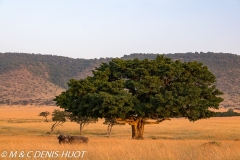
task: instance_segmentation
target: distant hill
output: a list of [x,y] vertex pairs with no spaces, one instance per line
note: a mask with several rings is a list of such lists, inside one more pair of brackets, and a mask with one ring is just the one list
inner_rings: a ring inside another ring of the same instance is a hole
[[[67,88],[67,83],[71,78],[78,79],[84,78],[87,76],[91,75],[91,70],[93,70],[102,63],[106,63],[111,60],[111,58],[91,59],[75,59],[66,57],[58,56],[36,54],[18,53],[0,53],[0,104],[17,105],[24,105],[28,104],[37,105],[54,105],[53,98],[58,95]],[[165,54],[165,56],[175,60],[188,61],[197,61],[202,63],[209,67],[209,68],[217,78],[217,85],[219,89],[225,93],[224,96],[225,101],[221,104],[223,107],[240,108],[240,56],[227,53],[204,53],[187,53]],[[136,53],[129,55],[124,55],[121,59],[132,59],[136,58],[143,59],[147,58],[150,59],[154,59],[158,54],[146,54]]]

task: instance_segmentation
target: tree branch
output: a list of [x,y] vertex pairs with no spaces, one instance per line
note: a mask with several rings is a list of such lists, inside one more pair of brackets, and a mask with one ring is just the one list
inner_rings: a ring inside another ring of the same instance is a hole
[[166,120],[170,120],[169,121],[172,119],[168,118],[162,118],[164,119],[160,119],[156,121],[157,123],[157,124],[162,122]]

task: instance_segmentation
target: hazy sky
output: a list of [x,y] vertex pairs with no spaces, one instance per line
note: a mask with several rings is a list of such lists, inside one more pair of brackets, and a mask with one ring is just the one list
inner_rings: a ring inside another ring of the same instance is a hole
[[16,52],[48,54],[77,58],[121,57],[133,53],[174,53],[197,52],[226,52],[240,55],[240,0],[0,0],[0,52]]

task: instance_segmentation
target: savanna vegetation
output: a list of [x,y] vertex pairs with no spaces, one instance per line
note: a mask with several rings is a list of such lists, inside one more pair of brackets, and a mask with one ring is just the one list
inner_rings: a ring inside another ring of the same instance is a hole
[[219,95],[223,94],[215,87],[216,78],[202,63],[194,62],[189,62],[173,61],[169,58],[162,56],[158,56],[153,60],[146,59],[142,60],[137,59],[129,60],[114,59],[108,63],[104,63],[93,71],[93,76],[80,80],[71,79],[68,84],[69,88],[54,99],[57,105],[79,118],[85,117],[112,119],[119,123],[129,123],[132,127],[132,139],[143,139],[144,126],[147,124],[157,124],[170,118],[175,117],[186,117],[191,121],[195,121],[204,118],[209,118],[215,114],[209,109],[218,109],[219,105],[223,100]]
[[218,117],[229,117],[236,116],[240,116],[240,113],[236,112],[235,113],[233,109],[228,109],[228,111],[224,112],[215,112],[215,115],[213,116]]
[[[87,151],[83,159],[95,160],[104,159],[164,159],[178,160],[182,159],[211,160],[227,159],[236,160],[240,159],[240,136],[239,113],[239,86],[240,73],[238,65],[240,61],[239,56],[231,54],[217,53],[203,53],[169,54],[164,56],[174,60],[161,59],[172,64],[164,67],[170,71],[165,75],[165,81],[160,81],[154,77],[155,73],[151,64],[157,56],[156,54],[132,54],[113,61],[112,58],[106,58],[86,60],[48,55],[15,53],[0,53],[0,149],[0,153],[14,151]],[[60,134],[79,135],[80,133],[89,138],[89,144],[69,145],[59,145],[56,136]],[[55,106],[53,98],[58,95],[60,100],[64,100],[63,95],[67,97],[66,105],[71,104],[71,108],[66,109],[72,112],[62,117],[68,117],[61,121],[57,113],[64,113]],[[199,83],[192,83],[197,85],[190,85],[186,87],[181,87],[182,82],[193,82],[196,77],[202,80],[203,86],[199,88]],[[225,93],[221,97],[226,100],[220,104],[228,109],[221,108],[219,113],[217,109],[221,100],[220,93],[217,88]],[[234,117],[213,117],[209,119],[201,119],[214,116],[213,111],[217,112],[217,115],[230,115]],[[185,75],[189,68],[199,69],[195,74]],[[143,138],[141,126],[144,126],[144,141],[136,141],[131,138]],[[78,93],[79,86],[82,90],[82,99],[71,93]],[[57,121],[59,125],[52,130],[52,134],[46,134]],[[136,64],[147,65],[149,69],[139,68],[135,67]],[[157,106],[156,96],[162,97],[162,102]],[[161,84],[162,90],[157,89],[155,82]],[[130,60],[131,65],[127,64],[120,59]],[[208,75],[206,79],[201,79],[201,73]],[[156,124],[143,125],[143,121]],[[185,95],[181,88],[188,88]],[[174,77],[179,73],[186,76]],[[204,95],[209,90],[210,97]],[[81,130],[81,124],[85,125],[84,130]],[[197,107],[197,103],[201,105],[202,109]],[[138,81],[134,79],[139,78],[143,81]],[[93,73],[90,71],[98,67]],[[123,73],[121,69],[129,71]],[[141,60],[132,60],[137,57]],[[17,158],[4,158],[8,160]],[[148,58],[150,60],[139,61]],[[188,93],[194,93],[190,97]],[[165,120],[170,117],[171,121]],[[54,159],[46,157],[43,159]],[[58,157],[56,159],[67,159]],[[96,96],[95,91],[100,95]],[[204,82],[208,82],[205,87]],[[109,107],[104,107],[106,103]],[[87,113],[85,117],[81,115]],[[25,157],[20,159],[30,159]],[[99,66],[102,62],[106,63]],[[209,67],[208,71],[205,65]]]
[[[240,124],[239,126],[240,117],[215,117],[208,119],[203,119],[193,123],[186,119],[182,118],[174,118],[170,121],[165,121],[160,124],[146,125],[144,134],[145,140],[141,141],[132,140],[129,136],[131,125],[117,125],[113,127],[110,139],[106,132],[106,125],[103,124],[104,119],[100,119],[97,123],[90,124],[84,128],[83,135],[89,138],[89,144],[69,145],[59,145],[56,135],[60,134],[79,135],[79,125],[75,122],[67,121],[61,125],[51,134],[45,134],[49,130],[54,122],[51,121],[51,115],[48,122],[44,122],[43,117],[39,117],[38,114],[43,111],[49,111],[51,114],[58,107],[48,106],[39,107],[35,106],[2,106],[0,109],[0,154],[4,151],[10,152],[11,151],[25,152],[32,151],[59,151],[60,153],[64,151],[86,151],[84,158],[70,158],[73,159],[97,160],[114,159],[120,159],[124,160],[135,159],[164,160],[168,159],[173,160],[212,160],[227,159],[236,160],[240,159],[240,154],[239,150],[240,146]],[[47,157],[43,158],[34,158],[37,159],[68,159],[64,157],[50,158]],[[5,158],[6,160],[11,159],[19,159],[17,158]],[[25,157],[22,160],[30,159]]]

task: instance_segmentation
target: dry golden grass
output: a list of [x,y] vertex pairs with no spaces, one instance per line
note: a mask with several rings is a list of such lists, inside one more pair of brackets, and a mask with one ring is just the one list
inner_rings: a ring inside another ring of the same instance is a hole
[[[57,128],[52,135],[45,134],[50,128],[53,122],[44,122],[44,118],[37,115],[43,111],[51,112],[58,107],[34,107],[30,106],[22,107],[17,106],[13,107],[1,106],[0,111],[0,158],[3,151],[11,152],[12,151],[25,152],[34,151],[29,154],[34,159],[68,159],[60,155],[67,152],[71,153],[79,151],[86,151],[83,158],[70,158],[72,159],[103,160],[107,159],[112,160],[118,159],[129,160],[133,159],[146,160],[150,159],[175,160],[217,160],[221,159],[236,160],[240,159],[240,154],[239,150],[240,146],[240,117],[218,118],[213,118],[196,121],[194,123],[182,118],[166,121],[157,125],[146,125],[144,134],[145,140],[132,140],[130,126],[126,125],[114,126],[112,132],[112,137],[106,138],[106,132],[107,126],[102,124],[104,120],[99,120],[98,123],[87,125],[82,133],[90,139],[88,144],[64,145],[59,145],[57,140],[56,135],[60,133],[76,135],[79,133],[79,129],[78,124],[71,122],[67,122]],[[38,151],[42,151],[54,152],[58,151],[59,155],[55,158],[46,156],[34,158],[34,154]],[[25,156],[23,159],[30,159]],[[19,159],[15,157],[14,159]]]

